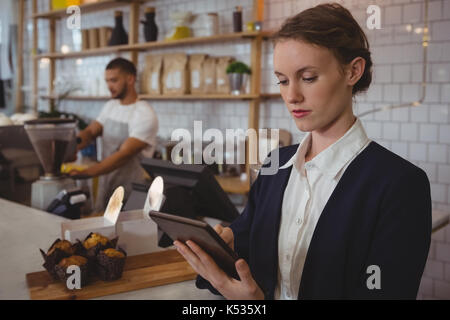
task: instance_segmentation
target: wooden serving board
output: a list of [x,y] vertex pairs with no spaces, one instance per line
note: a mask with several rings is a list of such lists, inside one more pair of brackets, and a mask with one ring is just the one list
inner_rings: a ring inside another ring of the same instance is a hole
[[194,279],[197,276],[195,272],[179,253],[175,250],[167,250],[141,255],[131,256],[127,257],[122,277],[116,281],[106,282],[95,279],[84,287],[78,290],[69,290],[63,282],[54,280],[50,277],[47,271],[36,272],[26,274],[27,285],[29,289],[30,298],[34,300],[77,299],[87,299],[125,292],[183,281]]

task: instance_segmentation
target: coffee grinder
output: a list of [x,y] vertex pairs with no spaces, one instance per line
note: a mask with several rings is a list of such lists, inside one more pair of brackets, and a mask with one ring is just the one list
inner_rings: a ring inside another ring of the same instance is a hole
[[[69,218],[79,218],[79,213],[74,215],[74,206],[79,208],[86,198],[81,190],[77,188],[75,181],[67,175],[61,174],[61,166],[66,157],[66,153],[75,152],[76,144],[76,121],[72,119],[49,118],[26,121],[24,127],[36,153],[44,170],[44,175],[38,180],[31,184],[31,207],[54,213]],[[60,206],[57,212],[53,212],[55,207],[55,200],[63,201],[63,198],[67,200],[67,210],[60,210]],[[67,195],[62,198],[61,194]]]

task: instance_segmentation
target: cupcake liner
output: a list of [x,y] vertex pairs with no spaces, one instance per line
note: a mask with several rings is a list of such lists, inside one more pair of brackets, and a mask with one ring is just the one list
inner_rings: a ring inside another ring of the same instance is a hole
[[93,233],[91,232],[82,243],[78,238],[75,244],[71,244],[70,250],[65,251],[59,248],[53,248],[58,242],[63,240],[58,239],[53,242],[47,252],[49,252],[53,249],[51,254],[46,254],[41,248],[40,251],[45,262],[43,266],[53,279],[62,281],[66,285],[67,279],[72,275],[66,273],[67,267],[58,266],[62,259],[67,258],[74,255],[83,257],[87,259],[86,263],[80,266],[81,276],[81,287],[89,283],[91,277],[95,275],[102,280],[107,281],[112,281],[121,278],[123,271],[127,254],[120,246],[117,250],[124,254],[124,258],[114,257],[110,257],[102,251],[110,248],[115,249],[118,241],[118,237],[110,240],[104,245],[99,242],[94,246],[88,249],[84,248],[84,243]]
[[[58,279],[58,277],[55,271],[55,266],[64,258],[68,257],[72,255],[72,253],[69,253],[58,248],[57,248],[49,255],[48,255],[41,249],[39,249],[43,258],[45,262],[44,262],[43,266],[49,273],[53,279]],[[52,249],[54,245],[60,241],[63,241],[58,238],[52,244],[47,251],[48,252]]]
[[96,258],[96,273],[99,278],[104,281],[112,281],[121,278],[123,271],[127,254],[123,249],[119,247],[118,250],[124,254],[124,258],[114,257],[110,257],[102,251],[100,251]]
[[[89,260],[86,263],[80,266],[80,286],[83,287],[89,283],[90,279]],[[55,273],[57,274],[57,278],[61,281],[62,281],[65,286],[67,286],[67,279],[73,274],[69,274],[68,275],[67,270],[68,267],[62,267],[56,264],[55,269]]]

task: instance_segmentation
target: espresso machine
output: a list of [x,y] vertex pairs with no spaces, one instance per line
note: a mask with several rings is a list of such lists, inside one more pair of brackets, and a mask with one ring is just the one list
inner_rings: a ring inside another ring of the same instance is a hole
[[25,122],[24,128],[39,159],[45,173],[36,181],[32,183],[31,190],[31,206],[54,214],[68,218],[75,219],[80,217],[80,209],[87,199],[86,193],[77,187],[75,180],[64,174],[61,174],[61,165],[68,155],[76,153],[76,121],[71,119],[50,118],[46,119],[38,119]]

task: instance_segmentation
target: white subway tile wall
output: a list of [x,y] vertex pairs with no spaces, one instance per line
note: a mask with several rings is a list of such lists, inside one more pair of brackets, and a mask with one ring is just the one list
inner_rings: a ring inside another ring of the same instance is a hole
[[[450,0],[430,0],[428,12],[430,39],[428,54],[427,90],[424,104],[413,108],[402,108],[365,115],[361,118],[370,138],[422,168],[430,178],[433,209],[450,211],[450,123],[449,119],[450,95]],[[356,97],[354,111],[358,114],[380,107],[417,100],[421,98],[422,66],[423,51],[421,41],[424,19],[424,1],[400,0],[367,0],[361,1],[343,0],[339,2],[349,9],[367,34],[371,46],[374,76],[372,84],[367,93]],[[192,131],[194,120],[203,120],[203,129],[212,128],[247,128],[248,102],[196,101],[154,101],[150,102],[159,116],[160,137],[169,138],[174,129],[182,127]],[[244,22],[252,19],[252,0],[157,0],[147,5],[156,7],[156,22],[159,28],[159,40],[163,39],[171,30],[170,12],[177,10],[189,10],[194,13],[219,12],[220,33],[232,32],[232,9],[238,5],[243,6]],[[450,299],[450,226],[434,234],[427,264],[418,295],[418,299]],[[86,90],[96,91],[102,78],[104,67],[114,55],[57,61],[56,75],[62,74]],[[145,55],[153,53],[166,53],[174,50],[189,53],[206,53],[217,56],[230,55],[250,64],[250,47],[248,41],[236,41],[232,43],[184,46],[173,49],[159,49],[139,54],[138,67],[141,71]],[[298,131],[281,99],[272,99],[261,103],[260,110],[260,127],[282,128],[291,131],[295,144],[305,135]],[[269,31],[279,27],[286,18],[307,8],[328,1],[266,0],[263,27]],[[278,92],[272,64],[273,45],[268,42],[263,45],[261,91],[272,93]],[[103,103],[94,101],[61,101],[60,110],[75,112],[87,120],[94,119],[99,113]],[[82,14],[82,28],[113,26],[113,10],[89,14]],[[77,49],[77,34],[65,28],[65,19],[58,22],[57,49],[66,44],[72,50]],[[369,30],[366,25],[366,8],[373,3],[381,7],[381,29]],[[45,52],[48,47],[48,21],[39,20],[39,48]],[[41,60],[39,74],[40,94],[46,94],[48,86],[48,63]],[[31,85],[31,47],[25,47],[25,86]],[[31,46],[31,20],[27,25],[25,46]],[[43,12],[49,9],[47,0],[38,0],[38,9]],[[124,27],[128,30],[129,10],[124,6]],[[39,109],[47,108],[48,102],[41,99]],[[31,94],[26,94],[26,104],[31,105]],[[27,1],[27,18],[31,13],[30,1]],[[139,41],[144,41],[141,31]]]

